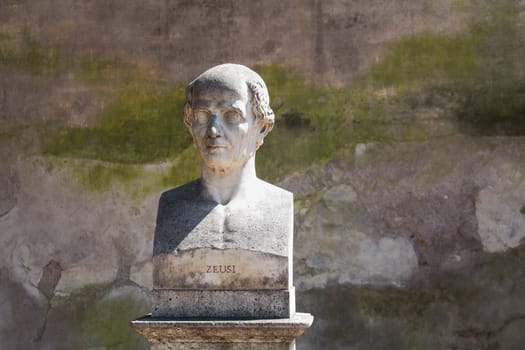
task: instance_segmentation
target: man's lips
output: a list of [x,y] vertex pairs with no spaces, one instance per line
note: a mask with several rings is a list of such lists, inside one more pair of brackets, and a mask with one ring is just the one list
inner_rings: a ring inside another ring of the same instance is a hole
[[207,142],[206,145],[207,148],[213,148],[211,149],[220,148],[227,148],[227,144],[221,143],[211,142]]

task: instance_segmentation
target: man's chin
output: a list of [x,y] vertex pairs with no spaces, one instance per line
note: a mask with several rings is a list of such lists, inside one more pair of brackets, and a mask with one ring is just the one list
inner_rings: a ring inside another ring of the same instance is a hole
[[218,170],[225,172],[232,171],[241,167],[247,162],[247,159],[240,159],[229,157],[225,155],[213,154],[209,154],[202,158],[202,164],[209,169]]
[[207,167],[211,169],[221,169],[225,170],[231,168],[233,164],[233,162],[229,159],[228,159],[221,155],[215,154],[208,154],[207,156],[203,157],[203,164]]

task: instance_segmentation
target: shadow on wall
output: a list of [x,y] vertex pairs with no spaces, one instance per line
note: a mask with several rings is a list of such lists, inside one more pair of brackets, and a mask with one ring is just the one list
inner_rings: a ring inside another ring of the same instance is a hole
[[298,348],[305,350],[324,349],[409,350],[424,349],[431,350],[454,349],[470,350],[489,349],[521,350],[525,341],[525,286],[522,269],[516,268],[525,262],[525,245],[521,245],[505,253],[490,254],[486,253],[456,271],[447,271],[434,278],[430,285],[415,283],[410,288],[385,288],[344,285],[334,285],[299,293],[298,298],[298,308],[308,310],[316,315],[316,321],[309,332],[299,339]]

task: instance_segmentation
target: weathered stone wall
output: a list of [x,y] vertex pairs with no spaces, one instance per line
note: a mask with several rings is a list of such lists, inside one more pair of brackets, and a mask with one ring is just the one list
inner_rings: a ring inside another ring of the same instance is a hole
[[159,192],[198,177],[198,160],[182,123],[183,88],[186,82],[209,66],[228,61],[254,66],[268,83],[277,124],[258,154],[258,175],[296,193],[295,280],[299,310],[315,314],[315,324],[299,342],[299,349],[524,349],[525,343],[525,76],[525,2],[516,0],[364,1],[185,1],[163,0],[137,1],[7,1],[0,1],[0,311],[0,349],[145,349],[148,345],[130,330],[127,321],[150,311],[152,237]]

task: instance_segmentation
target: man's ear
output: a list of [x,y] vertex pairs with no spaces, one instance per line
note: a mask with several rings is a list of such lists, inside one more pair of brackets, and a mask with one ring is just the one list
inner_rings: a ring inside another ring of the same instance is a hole
[[256,149],[258,149],[263,143],[266,136],[271,130],[273,128],[273,124],[262,122],[264,121],[259,121],[257,126],[258,130],[256,145]]

